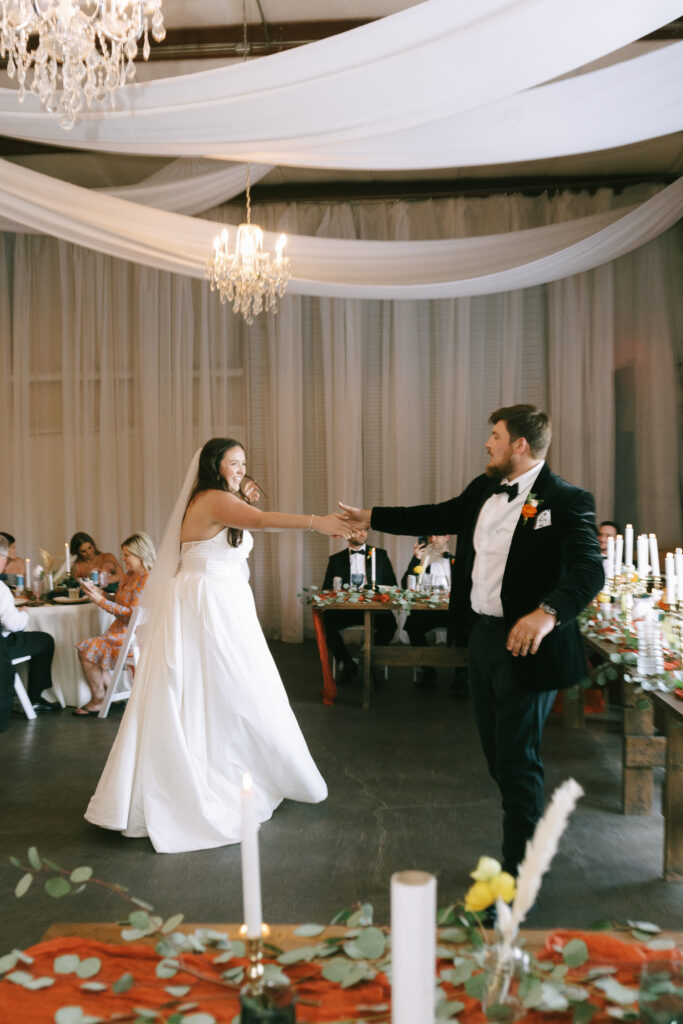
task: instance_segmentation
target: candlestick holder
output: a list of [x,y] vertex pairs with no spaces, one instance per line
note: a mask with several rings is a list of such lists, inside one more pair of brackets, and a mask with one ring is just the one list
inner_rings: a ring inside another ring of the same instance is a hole
[[244,936],[248,964],[246,970],[246,982],[240,992],[240,1024],[295,1024],[295,1009],[296,995],[290,986],[274,984],[265,980],[265,970],[263,962],[263,941],[270,933],[269,925],[263,924],[261,937],[246,937],[246,926],[242,927],[240,934]]

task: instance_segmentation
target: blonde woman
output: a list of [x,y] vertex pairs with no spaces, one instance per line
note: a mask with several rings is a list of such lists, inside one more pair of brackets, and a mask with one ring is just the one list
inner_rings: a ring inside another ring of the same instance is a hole
[[124,540],[122,547],[122,558],[126,572],[113,599],[109,600],[102,590],[85,578],[80,581],[82,589],[92,600],[115,618],[113,622],[104,633],[99,636],[83,640],[76,644],[86,680],[91,691],[91,699],[87,704],[74,710],[73,714],[78,717],[97,716],[110,678],[110,673],[116,662],[133,608],[138,602],[156,557],[154,543],[147,534],[139,532]]

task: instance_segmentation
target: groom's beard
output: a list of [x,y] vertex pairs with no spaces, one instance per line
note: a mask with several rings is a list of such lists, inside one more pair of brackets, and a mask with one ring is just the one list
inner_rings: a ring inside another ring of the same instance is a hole
[[499,481],[511,475],[514,471],[514,462],[509,458],[501,464],[497,465],[487,465],[485,472],[486,476],[495,481]]

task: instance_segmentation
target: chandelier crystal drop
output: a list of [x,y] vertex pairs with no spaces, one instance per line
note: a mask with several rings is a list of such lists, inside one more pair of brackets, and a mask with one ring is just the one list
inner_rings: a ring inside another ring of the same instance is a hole
[[133,80],[139,40],[143,38],[142,54],[147,61],[150,51],[149,33],[157,43],[165,38],[165,30],[161,8],[162,0],[0,0],[0,57],[7,58],[7,74],[18,82],[20,103],[28,91],[37,95],[46,111],[60,115],[62,128],[73,128],[78,112],[108,100],[113,107],[116,89]]

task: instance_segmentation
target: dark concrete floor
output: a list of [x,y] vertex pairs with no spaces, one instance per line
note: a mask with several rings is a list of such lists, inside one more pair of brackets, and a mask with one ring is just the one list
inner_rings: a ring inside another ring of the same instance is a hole
[[[320,673],[314,644],[271,645],[303,732],[329,787],[329,800],[316,806],[286,802],[260,831],[264,910],[267,921],[329,921],[337,910],[359,900],[372,902],[379,923],[389,920],[389,878],[396,869],[421,868],[438,874],[439,906],[461,899],[479,854],[499,855],[500,815],[497,793],[486,772],[474,730],[470,702],[450,696],[445,672],[434,692],[416,690],[410,670],[392,670],[389,680],[376,689],[370,711],[360,709],[360,685],[345,686],[335,707],[324,707],[319,701]],[[118,896],[91,889],[56,901],[35,886],[19,901],[12,894],[20,873],[7,862],[11,854],[23,857],[30,844],[66,869],[89,864],[97,877],[129,886],[132,893],[151,902],[159,913],[183,912],[189,921],[241,921],[240,854],[238,845],[187,854],[157,855],[147,840],[130,840],[87,824],[82,816],[120,721],[120,704],[105,721],[73,718],[70,712],[40,716],[32,723],[16,716],[0,740],[1,789],[0,888],[2,951],[35,943],[53,921],[112,921],[128,912]],[[549,722],[545,738],[547,792],[572,775],[587,791],[571,821],[529,924],[536,927],[560,925],[584,927],[601,918],[650,920],[668,928],[683,928],[683,884],[666,883],[661,879],[663,831],[657,779],[656,811],[645,818],[620,814],[620,719],[615,709],[578,733]]]

